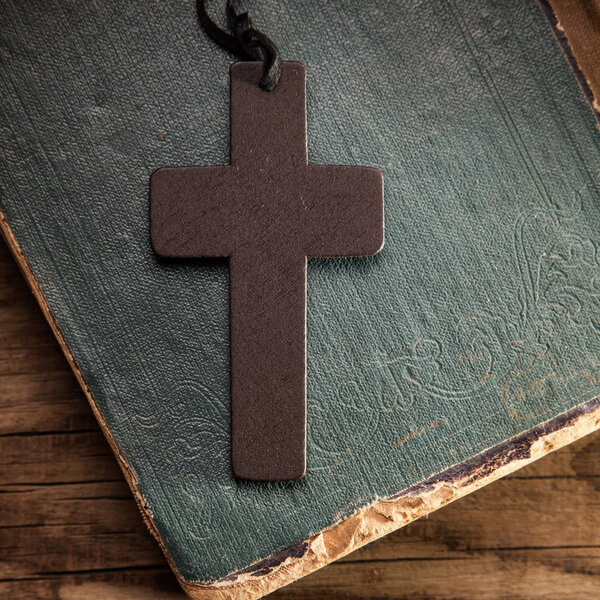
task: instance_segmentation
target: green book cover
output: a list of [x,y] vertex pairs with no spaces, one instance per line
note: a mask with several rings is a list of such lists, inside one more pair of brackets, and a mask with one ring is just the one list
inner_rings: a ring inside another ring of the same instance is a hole
[[276,40],[285,59],[303,62],[307,70],[308,145],[310,164],[370,165],[384,172],[386,245],[376,258],[309,260],[307,326],[308,470],[301,481],[268,483],[235,480],[230,468],[228,270],[226,261],[164,262],[153,255],[148,235],[148,179],[159,166],[228,164],[229,157],[229,57],[199,30],[193,1],[131,0],[117,3],[0,1],[0,129],[0,206],[3,230],[57,333],[116,452],[145,517],[188,591],[198,597],[257,596],[293,579],[541,454],[540,442],[557,445],[595,428],[600,414],[600,255],[600,137],[594,116],[538,4],[532,1],[362,2],[248,1],[256,23]]

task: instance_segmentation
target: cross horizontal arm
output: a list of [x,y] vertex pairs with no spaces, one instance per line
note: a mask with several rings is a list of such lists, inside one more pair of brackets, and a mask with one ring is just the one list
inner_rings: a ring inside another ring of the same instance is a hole
[[160,168],[152,174],[150,182],[150,208],[151,219],[150,238],[154,250],[159,256],[175,258],[225,257],[230,255],[236,232],[239,227],[239,214],[232,210],[231,201],[239,184],[236,177],[236,169],[229,166],[218,166],[214,167],[194,167]]
[[345,257],[374,255],[380,251],[384,242],[383,174],[377,169],[367,167],[311,165],[306,170],[306,181],[304,186],[302,203],[306,216],[306,243],[305,252],[308,257]]

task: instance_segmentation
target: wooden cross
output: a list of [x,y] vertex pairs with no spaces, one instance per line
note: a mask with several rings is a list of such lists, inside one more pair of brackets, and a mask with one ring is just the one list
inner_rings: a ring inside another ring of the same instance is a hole
[[231,166],[161,168],[152,174],[150,184],[151,243],[155,252],[162,257],[229,257],[230,274],[230,335],[232,460],[234,475],[238,478],[269,481],[301,478],[306,471],[306,258],[364,256],[378,253],[383,246],[383,178],[380,171],[368,167],[307,165],[305,70],[301,63],[284,62],[280,83],[271,93],[258,88],[263,63],[240,62],[231,66]]

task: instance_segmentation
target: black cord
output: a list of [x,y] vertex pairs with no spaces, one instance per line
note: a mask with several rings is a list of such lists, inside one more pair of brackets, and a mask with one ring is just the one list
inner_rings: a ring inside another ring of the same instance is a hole
[[237,13],[235,8],[236,0],[227,0],[226,11],[229,27],[234,34],[226,32],[213,22],[206,12],[205,0],[197,0],[197,13],[200,24],[208,36],[216,43],[229,52],[244,60],[254,60],[263,62],[263,75],[260,82],[260,87],[267,91],[273,90],[278,83],[281,73],[281,66],[282,60],[278,48],[270,38],[254,27],[252,19],[248,12]]

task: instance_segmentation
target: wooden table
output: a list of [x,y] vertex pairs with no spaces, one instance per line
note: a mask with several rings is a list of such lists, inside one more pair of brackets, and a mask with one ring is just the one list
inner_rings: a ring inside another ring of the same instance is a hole
[[[118,600],[185,598],[154,540],[147,531],[116,462],[67,363],[4,243],[0,242],[0,599]],[[472,599],[588,599],[600,596],[600,504],[600,432],[558,452],[510,476],[337,562],[272,595],[275,599],[359,598]]]
[[[0,598],[19,599],[103,600],[178,599],[185,598],[156,544],[147,531],[116,462],[69,367],[5,245],[0,240]],[[530,466],[311,575],[270,596],[281,599],[362,598],[494,600],[499,599],[588,599],[600,597],[600,474],[600,431]],[[598,107],[600,92],[600,3],[596,0],[549,0],[569,37]]]

